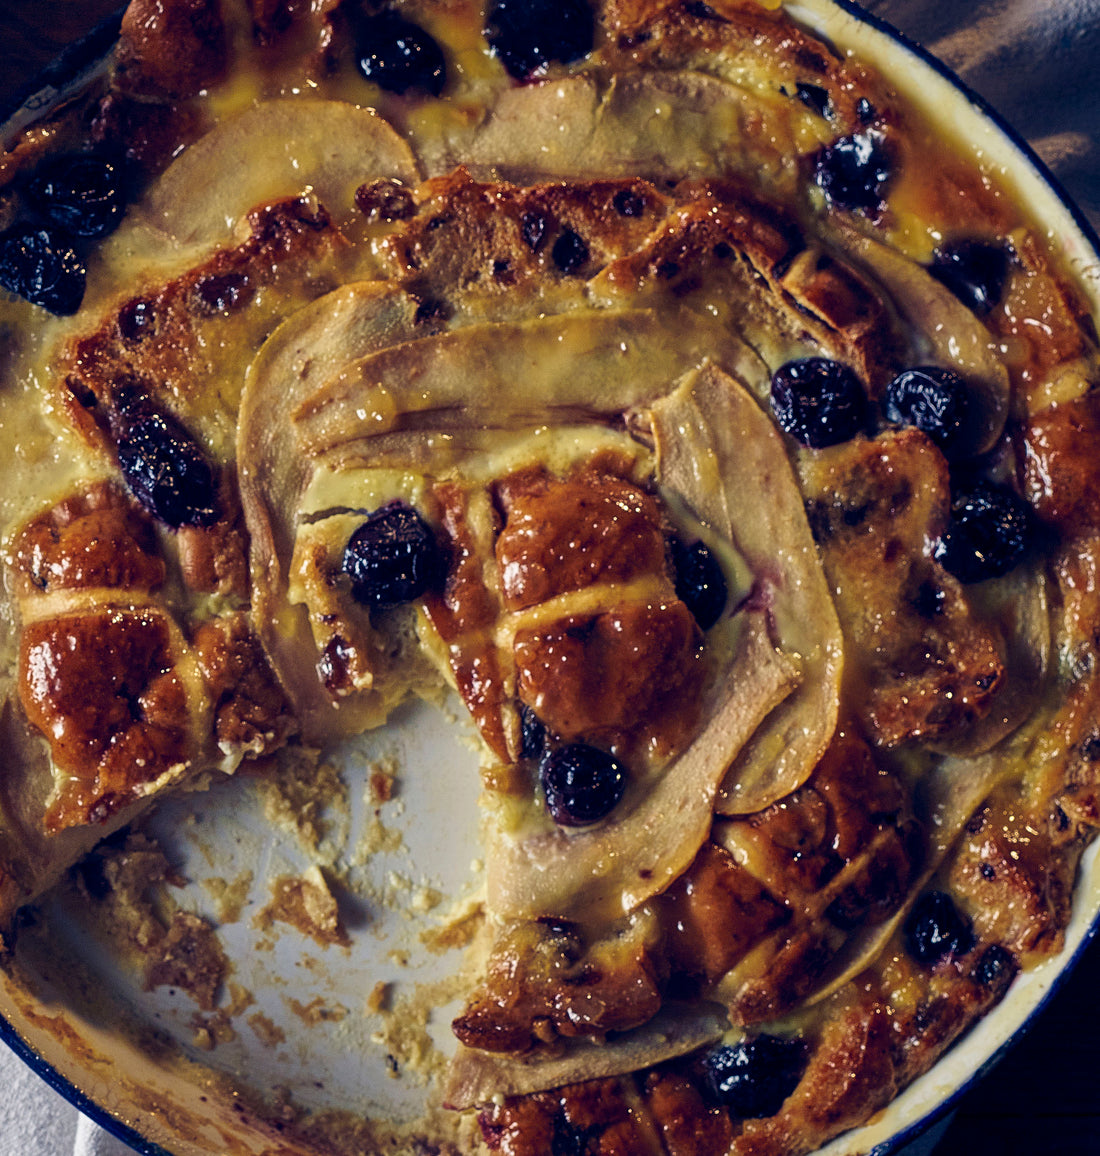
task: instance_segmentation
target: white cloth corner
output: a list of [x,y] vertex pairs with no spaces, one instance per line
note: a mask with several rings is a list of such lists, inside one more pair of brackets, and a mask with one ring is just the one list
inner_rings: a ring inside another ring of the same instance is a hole
[[0,1121],[0,1156],[65,1156],[69,1153],[78,1154],[75,1145],[80,1114],[7,1048],[0,1047]]
[[0,1044],[0,1156],[134,1156],[134,1149],[95,1124],[46,1083],[12,1051]]
[[80,1115],[77,1124],[76,1133],[72,1151],[74,1156],[133,1156],[134,1150],[122,1141],[108,1133],[94,1123],[86,1116]]

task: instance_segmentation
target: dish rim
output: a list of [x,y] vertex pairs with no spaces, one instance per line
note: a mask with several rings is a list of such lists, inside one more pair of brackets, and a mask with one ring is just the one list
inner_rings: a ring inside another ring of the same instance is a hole
[[[1095,226],[1044,160],[1008,119],[939,57],[888,20],[853,0],[810,0],[832,6],[882,36],[947,82],[1020,156],[1069,217],[1100,268],[1100,222]],[[927,1110],[918,1109],[915,1118],[866,1151],[866,1156],[897,1156],[954,1110],[963,1096],[989,1074],[1026,1035],[1064,985],[1100,931],[1100,871],[1087,880],[1083,858],[1073,895],[1079,901],[1078,888],[1091,885],[1095,910],[1078,943],[1065,955],[1054,956],[1048,964],[1056,969],[1049,985],[1020,1023],[982,1061],[973,1072]],[[125,2],[70,45],[0,105],[0,130],[6,135],[38,119],[104,67],[119,37],[122,18],[127,6]],[[88,1095],[31,1046],[0,1011],[0,1039],[26,1066],[76,1109],[141,1156],[174,1156],[171,1152],[145,1136]],[[830,1141],[825,1147],[840,1143],[857,1144],[866,1123]],[[966,1033],[940,1056],[925,1077],[935,1071],[965,1040]],[[1097,834],[1086,854],[1088,858],[1100,858],[1100,838]],[[1011,991],[984,1018],[996,1015],[1010,1003]],[[782,0],[784,7],[799,8],[799,0]],[[1094,303],[1100,306],[1099,290],[1094,290]],[[915,1086],[915,1080],[899,1096]]]

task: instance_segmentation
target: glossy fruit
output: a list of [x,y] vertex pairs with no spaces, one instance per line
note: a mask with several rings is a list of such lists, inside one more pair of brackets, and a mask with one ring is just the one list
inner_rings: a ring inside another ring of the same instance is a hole
[[581,236],[573,230],[565,229],[553,244],[551,252],[552,259],[559,270],[568,274],[578,271],[587,261],[589,257],[589,248]]
[[965,954],[973,945],[974,941],[969,922],[960,912],[949,895],[941,892],[929,892],[919,898],[903,925],[906,947],[913,959],[925,966],[930,966],[950,956]]
[[612,201],[615,211],[624,217],[635,218],[642,216],[646,208],[646,202],[641,194],[630,189],[620,189],[614,195]]
[[121,167],[113,160],[94,154],[71,154],[50,159],[39,167],[28,186],[28,198],[31,208],[76,238],[99,238],[108,235],[121,223],[125,210],[124,176]]
[[59,316],[69,316],[79,309],[84,295],[86,283],[86,267],[67,236],[62,231],[49,228],[17,228],[0,235],[0,286]]
[[824,119],[831,119],[833,114],[832,103],[829,92],[820,86],[809,83],[798,82],[796,86],[796,96],[801,103]]
[[624,768],[611,754],[582,743],[574,743],[557,748],[547,753],[540,766],[540,779],[549,813],[557,825],[571,827],[592,824],[604,818],[612,812],[624,794],[627,778]]
[[999,944],[991,944],[982,954],[974,970],[974,977],[985,987],[998,987],[1010,980],[1015,974],[1017,969],[1015,961],[1011,953]]
[[217,519],[217,495],[213,470],[199,446],[181,425],[172,418],[153,413],[139,416],[127,426],[118,442],[118,460],[123,477],[134,496],[147,510],[170,527],[209,525]]
[[969,390],[960,376],[951,369],[932,366],[925,366],[903,371],[888,384],[883,403],[883,411],[887,420],[900,425],[915,427],[928,435],[948,457],[963,445],[970,408]]
[[587,0],[493,0],[489,8],[486,26],[486,37],[492,49],[512,77],[522,80],[552,62],[568,63],[580,59],[592,51],[594,40],[594,25],[593,14]]
[[801,443],[812,448],[823,448],[851,439],[864,427],[866,416],[866,397],[860,381],[849,367],[824,357],[790,361],[774,374],[771,389],[771,407],[781,428]]
[[985,316],[1001,301],[1009,271],[1009,254],[1002,244],[967,240],[962,240],[945,244],[934,255],[929,272],[952,292],[977,315]]
[[399,501],[375,510],[350,538],[343,555],[343,571],[352,579],[352,595],[360,604],[379,609],[392,607],[414,600],[436,585],[442,570],[439,548],[433,530],[414,509]]
[[891,175],[891,164],[887,150],[880,136],[870,131],[840,138],[820,151],[814,161],[814,179],[832,206],[847,210],[873,212],[882,208],[884,191]]
[[532,211],[524,212],[521,221],[521,234],[525,242],[533,252],[538,252],[545,242],[550,223],[544,214]]
[[934,550],[934,558],[961,582],[968,584],[1002,576],[1019,564],[1027,553],[1034,536],[1034,523],[1028,506],[1012,490],[989,483],[979,483],[971,489],[953,495],[951,517]]
[[675,576],[676,595],[685,603],[701,630],[707,630],[717,622],[726,606],[728,591],[724,575],[716,557],[701,540],[689,546],[677,537],[669,537],[669,545]]
[[704,1059],[707,1089],[712,1099],[726,1106],[735,1118],[759,1118],[774,1115],[799,1083],[806,1064],[806,1048],[800,1039],[761,1035],[734,1044],[716,1047]]
[[589,1156],[596,1148],[602,1129],[598,1124],[584,1127],[571,1123],[562,1113],[554,1118],[549,1156]]
[[534,758],[540,755],[544,749],[546,738],[546,729],[532,708],[522,702],[519,706],[519,713],[521,732],[521,757],[528,758]]
[[447,79],[446,61],[438,44],[424,29],[392,11],[384,10],[376,15],[360,17],[356,29],[356,46],[359,69],[364,78],[386,91],[401,94],[413,89],[422,90],[434,96],[441,95]]

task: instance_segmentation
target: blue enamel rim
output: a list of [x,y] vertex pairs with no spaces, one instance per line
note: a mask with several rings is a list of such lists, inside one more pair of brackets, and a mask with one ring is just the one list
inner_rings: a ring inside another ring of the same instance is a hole
[[[52,95],[76,82],[108,54],[118,39],[124,7],[99,22],[91,31],[68,47],[40,73],[19,88],[0,108],[0,125],[24,108],[32,111],[41,104],[48,104]],[[30,1046],[9,1022],[0,1014],[0,1040],[51,1088],[109,1134],[126,1144],[142,1156],[173,1156],[167,1150],[148,1140],[87,1096]]]
[[[1100,258],[1100,235],[1056,177],[1028,143],[989,102],[959,78],[947,65],[890,23],[851,0],[832,0],[836,7],[896,42],[945,79],[1006,137],[1043,180],[1072,217],[1074,224]],[[1021,1039],[1061,988],[1100,929],[1099,913],[1073,952],[1022,1024],[950,1095],[917,1120],[869,1151],[866,1156],[901,1156],[901,1149],[917,1140],[953,1110],[963,1096],[981,1081]],[[29,1046],[6,1019],[0,1015],[0,1040],[49,1086],[108,1133],[130,1146],[141,1156],[173,1156],[170,1152],[145,1138],[88,1097]],[[118,36],[123,9],[118,10],[67,49],[35,79],[21,87],[0,111],[0,124],[46,89],[61,89],[78,78],[110,51]]]
[[25,108],[34,112],[43,93],[66,88],[107,55],[118,38],[124,9],[120,8],[117,12],[105,17],[91,31],[68,47],[44,69],[29,81],[20,86],[0,107],[0,124],[4,123],[15,113]]
[[1070,214],[1075,224],[1086,239],[1100,262],[1100,234],[1085,215],[1059,180],[1018,131],[983,97],[962,80],[954,71],[920,44],[877,15],[866,10],[854,0],[830,0],[835,6],[898,43],[945,79],[1008,139],[1043,180]]
[[990,1073],[1009,1051],[1021,1041],[1050,1002],[1059,992],[1100,930],[1100,915],[1097,915],[1073,953],[1062,965],[1045,993],[1018,1028],[952,1093],[923,1116],[871,1150],[866,1156],[905,1156],[901,1149],[915,1141],[956,1108],[961,1098]]
[[[920,44],[877,15],[868,11],[853,0],[831,0],[837,7],[896,42],[945,79],[1006,137],[1044,181],[1071,216],[1075,225],[1100,261],[1100,235],[1055,175],[1014,127],[983,97],[958,77],[954,71]],[[923,1116],[871,1150],[867,1156],[902,1156],[900,1150],[917,1140],[956,1107],[963,1096],[982,1080],[1025,1035],[1066,981],[1100,929],[1099,912],[1072,954],[1063,964],[1047,990],[1020,1026],[952,1093]]]
[[90,1099],[28,1045],[4,1017],[0,1015],[0,1039],[33,1071],[66,1100],[110,1134],[128,1145],[143,1156],[173,1156],[168,1151],[145,1139],[131,1127],[111,1115],[103,1108]]

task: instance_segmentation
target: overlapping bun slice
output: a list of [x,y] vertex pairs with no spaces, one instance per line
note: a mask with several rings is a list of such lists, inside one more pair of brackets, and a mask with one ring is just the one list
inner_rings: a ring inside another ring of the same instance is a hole
[[[964,308],[939,296],[927,336],[905,319],[890,284],[840,247],[809,245],[792,217],[727,183],[687,183],[666,194],[638,179],[543,185],[483,184],[461,174],[422,185],[382,247],[391,279],[349,285],[285,322],[252,365],[242,411],[240,455],[261,636],[300,715],[319,736],[366,726],[423,679],[425,654],[461,692],[486,744],[487,907],[496,931],[484,978],[453,1027],[461,1043],[447,1095],[456,1108],[640,1069],[822,1001],[880,952],[991,784],[980,766],[941,771],[938,752],[905,775],[890,750],[917,740],[973,756],[1014,728],[1042,670],[1041,618],[1022,579],[985,608],[928,551],[948,525],[948,461],[930,435],[877,419],[868,387],[930,357],[943,316]],[[816,414],[826,445],[811,448],[775,385],[807,368],[855,383],[842,437]],[[1007,406],[1007,376],[974,335],[949,372],[981,382],[961,437],[986,446],[998,438]],[[351,336],[360,356],[339,362]],[[272,426],[274,397],[286,403]]]

